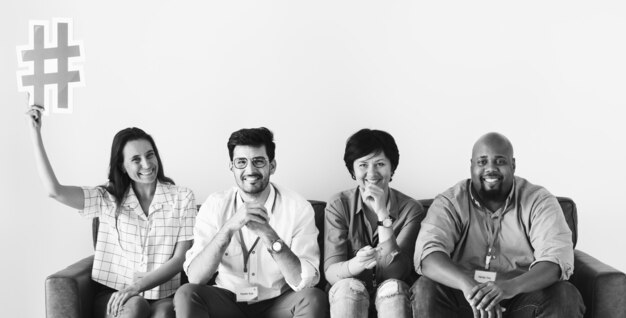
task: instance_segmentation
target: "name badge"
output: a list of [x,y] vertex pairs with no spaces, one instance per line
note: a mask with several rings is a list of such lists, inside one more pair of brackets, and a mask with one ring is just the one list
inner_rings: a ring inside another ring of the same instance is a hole
[[236,301],[239,302],[247,302],[255,300],[259,299],[258,298],[258,287],[254,286],[255,287],[239,288],[236,292]]
[[492,282],[496,280],[496,272],[488,271],[477,270],[475,271],[474,280],[475,280],[480,283],[484,283],[486,282],[493,281]]

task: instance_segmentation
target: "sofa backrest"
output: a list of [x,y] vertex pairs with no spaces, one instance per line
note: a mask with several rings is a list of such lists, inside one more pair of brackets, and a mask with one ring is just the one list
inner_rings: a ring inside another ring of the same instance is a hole
[[[572,232],[572,239],[575,248],[577,241],[577,209],[573,200],[566,197],[557,197],[559,203],[563,211],[566,221]],[[319,231],[317,240],[320,248],[320,252],[323,254],[324,248],[324,217],[326,202],[314,200],[309,200],[315,212],[315,223]],[[319,283],[317,286],[323,289],[326,285],[326,282],[323,271],[323,255],[320,259],[320,272],[321,278]],[[94,218],[92,225],[93,241],[94,247],[97,240],[97,235],[99,223],[98,218]],[[418,200],[427,211],[434,199],[424,199],[422,200]],[[199,211],[200,206],[198,206]]]

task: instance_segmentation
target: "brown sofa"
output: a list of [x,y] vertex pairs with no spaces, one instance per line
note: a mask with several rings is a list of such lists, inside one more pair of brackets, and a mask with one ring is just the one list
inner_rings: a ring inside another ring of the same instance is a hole
[[[602,318],[621,318],[626,317],[626,275],[606,264],[579,250],[575,250],[575,271],[570,280],[578,289],[582,295],[587,309],[585,317]],[[94,284],[91,278],[91,269],[93,262],[93,255],[77,262],[62,270],[47,277],[45,283],[46,305],[46,316],[50,318],[66,318],[91,317],[94,294]],[[577,242],[577,211],[575,203],[570,198],[558,197],[568,224],[572,231],[572,237],[575,247]],[[315,211],[315,220],[319,230],[318,242],[323,252],[323,232],[325,202],[319,201],[310,201]],[[95,242],[99,221],[94,218],[93,227],[93,238]],[[425,209],[429,208],[433,200],[419,200]],[[324,287],[326,283],[323,277],[317,287]]]

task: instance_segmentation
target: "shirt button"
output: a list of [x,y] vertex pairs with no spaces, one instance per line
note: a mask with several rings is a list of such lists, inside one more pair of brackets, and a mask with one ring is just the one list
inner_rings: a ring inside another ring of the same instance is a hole
[[255,254],[255,251],[252,251],[252,254]]
[[227,253],[226,251],[225,256],[228,256],[228,252]]
[[253,276],[255,276],[255,273],[250,274]]

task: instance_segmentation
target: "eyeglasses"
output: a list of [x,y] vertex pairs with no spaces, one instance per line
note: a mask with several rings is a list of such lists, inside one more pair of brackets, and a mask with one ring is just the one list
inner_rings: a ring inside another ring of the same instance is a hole
[[[233,166],[238,169],[243,169],[247,167],[248,165],[248,158],[242,157],[240,158],[234,158],[233,161]],[[266,166],[268,161],[265,157],[255,157],[251,159],[252,163],[253,166],[257,168],[262,168]]]

